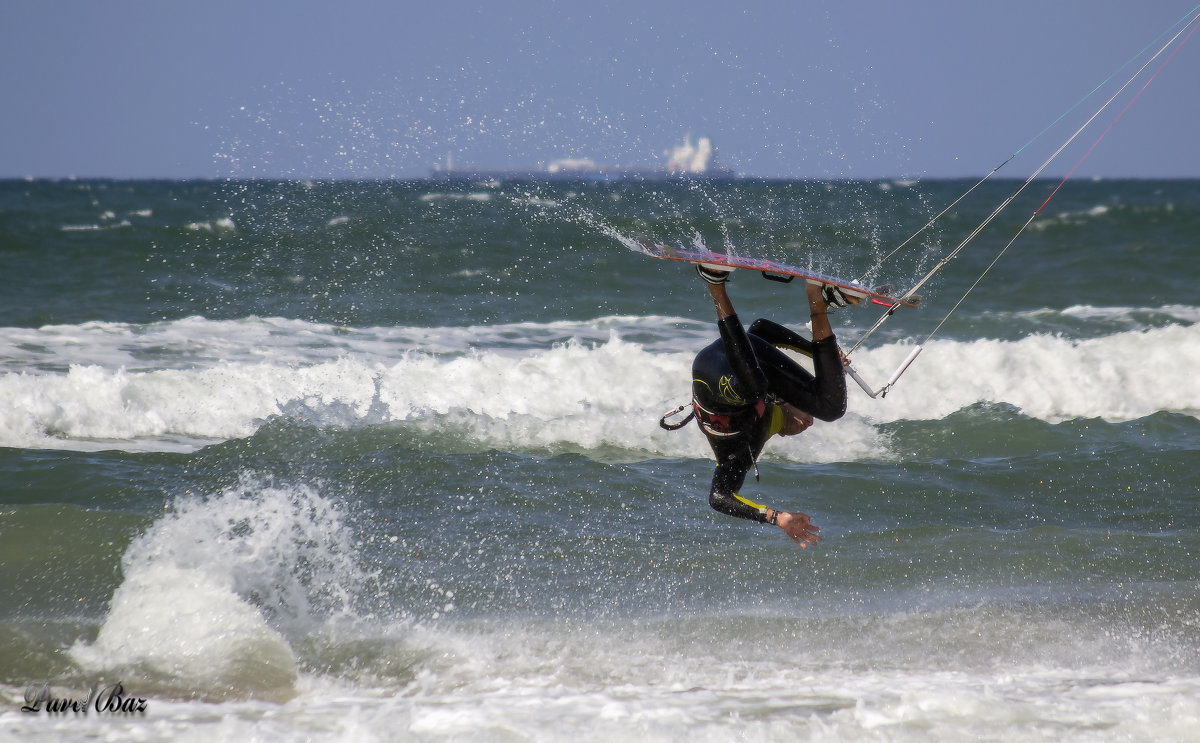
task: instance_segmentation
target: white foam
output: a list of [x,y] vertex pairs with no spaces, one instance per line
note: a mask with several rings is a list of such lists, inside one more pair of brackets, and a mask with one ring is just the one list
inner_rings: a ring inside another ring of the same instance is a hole
[[426,193],[419,197],[419,200],[427,203],[444,200],[455,201],[466,200],[471,201],[486,202],[492,200],[492,194],[487,192],[455,193],[449,193],[435,192],[433,193]]
[[[626,620],[520,617],[379,626],[372,643],[349,645],[361,663],[320,675],[300,673],[279,704],[267,704],[261,691],[245,701],[230,693],[219,705],[180,702],[136,677],[122,676],[127,689],[150,696],[146,716],[34,716],[17,712],[17,705],[0,706],[0,727],[22,733],[61,733],[64,739],[247,740],[505,739],[563,741],[885,740],[898,741],[1012,740],[1017,742],[1190,740],[1200,721],[1200,675],[1188,641],[1195,623],[1186,612],[1144,612],[1130,599],[1130,615],[1085,605],[984,603],[955,608],[840,614],[827,602],[781,613],[647,616]],[[165,589],[164,599],[181,598],[206,621],[233,625],[241,638],[253,636],[236,611],[219,612],[229,594],[222,579],[234,565],[218,551],[240,547],[210,529],[204,514],[177,529],[153,527],[146,537],[162,556],[167,538],[217,539],[206,554],[187,544],[175,552],[215,558],[221,569],[201,572],[221,587],[166,586],[146,555],[132,549],[126,565],[145,568],[147,590]],[[208,684],[197,691],[217,689],[216,672],[186,658],[174,680]],[[161,627],[173,611],[167,601],[144,601],[143,621]],[[412,665],[403,675],[375,675],[370,668],[400,656]],[[199,643],[211,665],[220,669],[227,643],[217,639]],[[103,631],[140,631],[138,625],[118,623],[116,605]],[[267,560],[246,559],[235,565],[260,574]],[[0,701],[19,700],[20,690],[0,685]],[[249,514],[237,501],[217,500],[240,516]],[[185,572],[199,567],[195,560],[168,561]],[[177,612],[183,633],[193,631],[184,612]],[[217,598],[216,607],[199,606],[203,597]],[[129,642],[119,648],[130,654],[138,648]],[[85,666],[90,674],[112,666]],[[304,525],[303,516],[282,519]]]
[[272,698],[288,698],[298,676],[296,660],[290,646],[278,632],[270,627],[258,610],[234,593],[232,576],[215,576],[208,570],[153,564],[135,567],[112,597],[110,612],[93,644],[76,643],[71,652],[73,659],[88,671],[129,671],[182,690],[193,689],[195,693],[225,696],[222,691],[229,689],[229,696],[262,695]]
[[[916,743],[1000,740],[1021,743],[1191,741],[1200,722],[1200,679],[1154,680],[1080,678],[1072,674],[1001,668],[995,674],[972,674],[953,671],[891,672],[839,666],[795,672],[784,668],[767,669],[745,662],[713,662],[661,683],[629,683],[617,663],[596,663],[592,680],[565,684],[551,671],[514,677],[502,666],[489,677],[442,693],[424,688],[425,678],[400,694],[319,684],[284,704],[232,700],[218,705],[180,702],[150,696],[146,716],[56,716],[19,713],[19,689],[0,717],[0,724],[18,740],[128,740],[197,742],[270,740],[286,743],[318,740],[363,743],[400,740],[530,740],[556,742],[722,743],[733,740],[794,742],[886,741]],[[662,668],[677,667],[686,656],[647,655]],[[620,648],[628,639],[613,635],[609,643]]]
[[1089,220],[1106,216],[1113,208],[1107,205],[1097,205],[1084,210],[1060,212],[1047,219],[1035,220],[1030,227],[1035,230],[1044,230],[1054,225],[1068,224],[1073,225],[1085,224]]
[[195,231],[214,232],[236,232],[236,225],[231,218],[221,218],[214,220],[209,220],[190,223],[186,225],[186,229]]
[[0,328],[0,372],[65,371],[71,366],[125,367],[129,371],[203,368],[222,363],[270,361],[282,365],[303,365],[333,360],[350,354],[390,361],[408,350],[435,354],[461,354],[484,348],[512,350],[543,348],[573,339],[600,344],[614,334],[634,339],[649,351],[664,351],[697,347],[712,340],[711,324],[661,316],[607,316],[585,321],[556,321],[450,327],[425,327],[413,326],[353,328],[281,318],[251,318],[214,322],[201,317],[141,325],[105,322],[89,322],[77,325],[51,325],[38,328]]
[[292,697],[299,670],[289,641],[348,609],[349,595],[360,588],[362,576],[353,562],[350,537],[335,506],[309,486],[281,487],[246,478],[240,485],[205,498],[190,493],[179,498],[173,509],[131,544],[123,560],[124,579],[111,600],[111,608],[94,643],[77,642],[71,656],[87,671],[121,671],[188,693],[218,696],[284,699]]
[[[254,318],[217,322],[196,318],[144,326],[103,323],[0,331],[0,423],[0,445],[23,447],[173,449],[251,435],[273,416],[297,415],[319,425],[361,425],[400,422],[467,433],[485,444],[512,447],[614,448],[677,457],[708,457],[702,437],[659,430],[657,417],[688,399],[692,355],[712,338],[710,325],[667,318],[608,318],[585,322],[530,323],[462,328],[346,328],[291,320]],[[1133,330],[1082,340],[1035,334],[1018,340],[934,340],[886,398],[870,400],[851,383],[850,413],[834,426],[820,424],[802,436],[770,446],[768,455],[801,461],[835,461],[887,454],[876,424],[905,420],[936,420],[978,403],[1005,403],[1032,417],[1051,422],[1082,418],[1128,421],[1163,411],[1200,416],[1200,323]],[[903,342],[858,350],[854,365],[869,382],[881,385],[912,349]]]
[[109,224],[92,224],[70,225],[64,225],[60,227],[60,231],[67,232],[87,232],[127,228],[133,226],[127,219],[122,221]]
[[[1069,340],[1056,336],[1036,335],[1017,340],[932,341],[885,399],[871,400],[864,395],[852,397],[851,406],[873,421],[936,420],[980,402],[1008,403],[1027,416],[1051,422],[1082,418],[1099,418],[1111,421],[1133,420],[1161,411],[1200,416],[1200,332],[1200,325],[1172,326],[1141,331],[1128,331],[1093,339]],[[911,347],[896,344],[857,352],[855,365],[870,381],[881,383],[901,364]]]
[[[1181,305],[1166,305],[1152,309],[1125,307],[1097,307],[1089,305],[1075,305],[1057,312],[1063,315],[1086,320],[1097,319],[1125,325],[1130,329],[1145,329],[1142,318],[1148,315],[1160,315],[1182,323],[1191,324],[1200,323],[1200,307]],[[1043,310],[1034,314],[1043,315],[1051,314],[1051,310]]]

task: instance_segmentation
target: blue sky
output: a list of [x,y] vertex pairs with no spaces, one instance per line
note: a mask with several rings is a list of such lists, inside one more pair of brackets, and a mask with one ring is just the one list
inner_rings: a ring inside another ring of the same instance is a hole
[[[721,162],[747,175],[770,177],[950,177],[982,175],[1016,151],[1177,21],[1197,12],[1196,0],[1023,0],[976,2],[968,0],[741,2],[461,2],[153,0],[5,0],[0,6],[0,177],[421,177],[450,154],[460,167],[534,167],[560,157],[589,157],[604,164],[649,167],[665,163],[664,151],[688,135],[713,139]],[[1200,39],[1197,33],[1176,55],[1081,166],[1079,177],[1200,177],[1200,149],[1194,139],[1200,117]],[[1108,87],[1031,145],[1005,173],[1027,175],[1112,93]],[[1122,100],[1046,172],[1058,176],[1070,169],[1124,106]]]

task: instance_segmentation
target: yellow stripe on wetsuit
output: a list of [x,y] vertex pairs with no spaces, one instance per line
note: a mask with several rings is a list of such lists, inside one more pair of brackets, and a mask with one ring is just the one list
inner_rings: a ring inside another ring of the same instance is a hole
[[777,434],[781,431],[784,422],[782,406],[779,404],[772,404],[772,408],[770,425],[768,436],[773,436]]
[[765,514],[767,507],[766,505],[756,503],[733,492],[733,497],[739,501],[751,507],[756,509],[761,513]]

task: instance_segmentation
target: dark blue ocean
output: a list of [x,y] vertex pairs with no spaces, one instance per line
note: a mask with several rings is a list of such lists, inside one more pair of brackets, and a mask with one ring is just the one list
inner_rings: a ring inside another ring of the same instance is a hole
[[[861,376],[880,386],[918,343],[924,350],[887,396],[871,399],[852,383],[847,416],[769,445],[744,496],[812,516],[825,541],[802,551],[775,528],[724,517],[706,506],[713,459],[699,430],[662,431],[658,417],[688,400],[691,356],[716,336],[708,292],[688,267],[636,253],[635,237],[771,258],[874,284],[912,285],[1021,184],[993,179],[892,258],[880,260],[973,184],[965,181],[446,182],[0,181],[0,738],[16,740],[675,741],[1196,741],[1200,731],[1200,181],[1070,181],[1022,232],[1057,182],[1037,181],[923,289],[924,308],[897,312],[851,356]],[[737,272],[729,290],[745,322],[764,316],[803,329],[804,289]],[[852,347],[880,313],[861,306],[831,317],[842,347]],[[1014,235],[1012,246],[939,329],[938,324]],[[46,712],[62,700],[84,700],[86,712]],[[112,712],[113,696],[145,710]]]

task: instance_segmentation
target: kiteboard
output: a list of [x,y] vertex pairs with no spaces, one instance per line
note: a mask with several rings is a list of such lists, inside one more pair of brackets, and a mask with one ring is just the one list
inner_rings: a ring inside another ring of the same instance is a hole
[[772,260],[718,253],[706,250],[678,248],[657,244],[645,237],[639,237],[638,242],[647,254],[656,258],[758,271],[767,279],[786,283],[800,277],[811,283],[837,286],[845,295],[888,307],[905,306],[914,308],[919,306],[920,297],[896,298],[889,295],[893,287],[887,286],[868,288],[858,283],[807,269],[802,269]]

